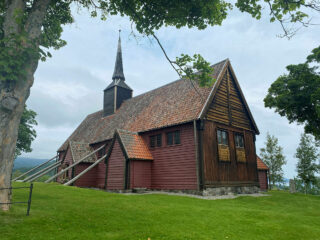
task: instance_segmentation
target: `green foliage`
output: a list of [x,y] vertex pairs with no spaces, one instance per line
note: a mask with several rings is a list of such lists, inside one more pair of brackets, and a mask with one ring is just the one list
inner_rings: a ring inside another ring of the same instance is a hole
[[320,63],[320,46],[317,48],[313,49],[311,54],[307,57],[307,62],[312,63],[310,62]]
[[10,179],[14,179],[18,177],[24,173],[19,170],[15,170],[12,174],[12,178]]
[[310,62],[320,63],[320,47],[313,50],[311,55],[307,56],[307,62],[302,64],[286,66],[289,73],[281,76],[272,84],[268,91],[268,93],[264,100],[265,104],[265,107],[273,108],[282,116],[286,116],[290,123],[295,122],[302,124],[304,124],[305,132],[312,134],[316,139],[320,139],[320,75],[318,71],[319,66],[309,66]]
[[[63,1],[59,0],[52,0],[46,12],[45,19],[42,25],[40,39],[29,41],[29,35],[24,31],[27,20],[37,9],[33,8],[36,1],[27,0],[24,11],[18,9],[15,15],[15,20],[21,28],[20,33],[9,36],[4,36],[3,26],[5,11],[4,3],[0,3],[0,81],[10,81],[15,82],[24,79],[26,72],[24,72],[24,66],[32,59],[38,59],[45,61],[47,57],[52,57],[48,50],[49,48],[58,49],[67,43],[61,39],[62,30],[63,25],[72,23],[73,19],[71,15],[71,4],[74,3],[78,4],[79,8],[83,7],[89,9],[92,17],[97,17],[99,12],[102,20],[106,20],[108,15],[115,15],[128,16],[135,25],[136,28],[141,34],[150,35],[163,26],[174,26],[178,28],[185,26],[203,29],[210,25],[220,25],[227,15],[227,10],[231,8],[231,4],[223,1],[208,0],[188,1],[154,0],[152,1],[132,0],[128,1],[112,0],[107,1],[101,0],[96,1],[86,0]],[[200,68],[204,61],[198,58],[195,64],[205,73],[207,68]],[[206,73],[200,77],[200,82],[204,81]]]
[[265,147],[260,149],[260,156],[263,161],[269,168],[269,179],[271,187],[274,187],[275,185],[283,182],[283,170],[282,168],[284,164],[286,164],[285,156],[283,155],[283,151],[282,147],[278,145],[278,140],[276,137],[272,136],[268,133],[267,134],[265,145]]
[[[61,37],[62,30],[64,25],[73,23],[73,19],[71,13],[71,5],[75,4],[80,8],[85,8],[89,10],[92,17],[99,17],[104,21],[113,15],[128,16],[139,33],[149,36],[154,35],[155,31],[164,26],[173,26],[177,28],[187,27],[190,28],[195,27],[199,29],[204,29],[208,26],[221,25],[223,20],[226,19],[229,10],[233,8],[233,3],[227,2],[223,0],[201,0],[183,1],[161,0],[129,0],[125,1],[115,0],[99,0],[95,1],[89,0],[51,0],[49,6],[46,10],[45,18],[41,26],[41,36],[37,39],[30,39],[29,33],[25,30],[28,19],[39,9],[35,9],[36,0],[25,0],[25,5],[23,9],[16,9],[14,16],[14,20],[19,26],[20,32],[6,36],[4,34],[4,22],[6,11],[6,1],[0,1],[0,82],[6,82],[7,87],[13,86],[15,82],[25,79],[26,75],[25,66],[33,60],[40,60],[45,61],[47,57],[51,57],[49,50],[50,48],[59,49],[67,44]],[[292,22],[301,22],[308,17],[300,8],[310,8],[314,10],[320,10],[317,2],[277,0],[272,1],[244,0],[238,0],[235,4],[241,11],[250,13],[255,19],[260,19],[264,3],[270,6],[270,21],[280,20],[282,25],[285,20]],[[184,75],[193,80],[197,79],[201,86],[206,86],[211,85],[213,80],[209,78],[209,70],[208,65],[200,55],[195,55],[189,58],[188,64],[191,68],[185,68],[185,64],[178,68],[185,70]],[[203,73],[199,76],[191,75],[197,70]],[[185,62],[187,58],[183,55],[180,59],[180,62]]]
[[[211,239],[254,240],[258,239],[267,240],[271,239],[276,240],[314,240],[319,238],[320,234],[319,224],[320,220],[320,198],[315,196],[300,194],[292,194],[282,191],[270,191],[266,197],[240,197],[235,199],[209,200],[160,194],[135,194],[131,195],[110,193],[96,190],[62,186],[54,184],[35,183],[33,194],[30,216],[26,217],[26,205],[14,205],[9,213],[0,212],[0,230],[2,238],[7,240],[24,239],[34,239],[36,233],[36,239],[42,240],[46,239],[65,240],[69,239],[88,240],[94,239],[131,240],[184,240],[207,240]],[[25,201],[29,195],[27,189],[13,190],[13,201]],[[14,186],[29,186],[29,184],[21,183],[14,183]]]
[[[315,182],[314,184],[311,183],[308,188],[307,193],[313,195],[320,195],[320,178],[318,177],[316,177]],[[296,190],[297,192],[306,193],[306,189],[303,180],[302,180],[298,178],[294,178]]]
[[15,153],[15,157],[19,156],[23,152],[30,152],[32,151],[31,144],[33,140],[34,140],[36,136],[36,132],[33,127],[37,124],[37,120],[36,122],[35,118],[37,114],[33,111],[25,107],[24,111],[21,118],[19,127],[18,132],[18,136]]
[[[181,54],[181,58],[177,57],[175,62],[178,66],[179,67],[178,71],[181,76],[186,75],[184,76],[190,79],[190,80],[198,82],[200,86],[205,87],[210,87],[214,83],[214,79],[212,78],[213,70],[210,66],[210,63],[205,60],[200,54],[196,54],[192,57],[188,56],[190,55]],[[192,63],[191,67],[187,64],[189,64]]]
[[73,19],[71,15],[70,5],[72,1],[68,1],[52,0],[47,10],[46,16],[41,28],[41,36],[37,39],[31,39],[25,29],[28,18],[36,9],[31,8],[35,1],[26,1],[26,5],[23,13],[21,9],[16,9],[14,16],[14,21],[19,25],[20,31],[17,33],[13,33],[5,36],[4,31],[4,21],[5,11],[4,2],[0,7],[0,83],[5,81],[5,87],[9,89],[18,81],[24,80],[26,76],[25,66],[34,60],[40,60],[45,61],[47,57],[51,57],[51,55],[48,51],[49,48],[58,49],[66,45],[65,41],[60,38],[63,30],[62,26],[73,22]]
[[116,0],[106,1],[100,0],[99,3],[105,14],[115,15],[119,14],[122,16],[129,16],[130,20],[135,23],[136,29],[141,33],[149,35],[163,26],[174,26],[178,28],[186,26],[190,28],[195,26],[199,29],[204,29],[208,26],[220,25],[227,15],[227,11],[231,8],[231,4],[221,0],[217,1],[213,0],[202,0],[182,1],[160,0],[151,0],[147,1],[143,0],[132,0],[124,1]]
[[319,154],[316,147],[314,142],[311,136],[304,134],[302,135],[301,136],[300,143],[296,151],[295,157],[298,159],[297,168],[298,178],[302,180],[304,185],[305,190],[306,194],[310,188],[311,184],[315,185],[317,183],[317,179],[315,175],[319,170],[319,166],[317,164],[317,159],[319,158]]
[[[24,8],[15,10],[13,21],[18,24],[20,31],[16,33],[5,36],[4,27],[4,21],[6,13],[6,1],[0,1],[0,83],[4,81],[8,88],[12,87],[15,82],[25,79],[26,75],[25,66],[33,60],[40,60],[44,61],[51,56],[49,48],[58,49],[66,45],[66,41],[60,38],[64,25],[73,23],[73,19],[71,13],[71,5],[76,4],[80,8],[85,8],[89,10],[92,17],[99,17],[104,21],[113,15],[128,16],[139,33],[149,36],[154,35],[155,31],[164,26],[173,26],[177,28],[187,27],[190,28],[195,27],[201,30],[209,26],[221,25],[223,20],[226,19],[229,10],[233,8],[233,3],[222,0],[201,0],[183,1],[161,0],[129,0],[125,1],[115,0],[99,0],[95,1],[89,0],[51,0],[49,6],[46,10],[45,18],[41,26],[41,35],[36,39],[30,39],[30,33],[25,31],[29,18],[39,9],[34,9],[37,1],[31,0],[26,0]],[[257,19],[261,19],[261,12],[263,8],[263,4],[267,4],[270,9],[270,22],[277,20],[284,26],[285,21],[293,23],[300,22],[306,25],[304,21],[309,16],[300,8],[308,8],[319,11],[319,3],[313,0],[309,1],[267,0],[262,1],[254,0],[238,0],[235,4],[241,11],[247,12]],[[197,79],[201,86],[206,86],[211,85],[213,81],[210,77],[208,65],[200,55],[196,55],[187,58],[186,55],[182,55],[178,60],[183,63],[188,59],[190,68],[185,68],[185,64],[178,67],[183,70],[183,75],[193,80]],[[203,73],[199,76],[195,76],[193,73],[197,70]],[[289,31],[284,28],[286,35],[290,35]]]
[[270,14],[270,22],[278,21],[281,25],[284,32],[283,36],[290,38],[296,33],[297,30],[298,29],[286,26],[290,23],[292,24],[299,23],[303,26],[307,26],[311,23],[308,15],[305,11],[312,10],[319,12],[320,10],[320,6],[319,1],[309,0],[298,1],[288,0],[265,0],[261,1],[255,0],[238,0],[235,5],[239,8],[240,11],[249,13],[253,17],[257,19],[261,18],[263,9],[267,8]]

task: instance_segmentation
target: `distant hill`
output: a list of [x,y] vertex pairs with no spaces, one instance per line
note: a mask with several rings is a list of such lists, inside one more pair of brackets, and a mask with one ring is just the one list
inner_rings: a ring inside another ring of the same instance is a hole
[[21,169],[28,169],[40,164],[46,161],[47,159],[28,158],[22,157],[18,157],[14,162],[14,170]]

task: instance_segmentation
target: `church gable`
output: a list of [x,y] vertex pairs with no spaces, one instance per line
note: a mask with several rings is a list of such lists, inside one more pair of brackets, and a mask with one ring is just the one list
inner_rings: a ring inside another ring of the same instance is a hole
[[237,127],[249,130],[257,130],[246,105],[245,100],[242,96],[240,88],[235,79],[232,72],[228,66],[220,82],[217,82],[218,86],[216,92],[208,110],[206,117],[209,120],[225,124],[226,125]]

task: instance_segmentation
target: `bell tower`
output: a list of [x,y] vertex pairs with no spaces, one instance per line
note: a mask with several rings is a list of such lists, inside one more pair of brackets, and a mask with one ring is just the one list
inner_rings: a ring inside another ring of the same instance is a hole
[[122,53],[121,46],[120,29],[119,32],[119,36],[117,52],[115,66],[111,84],[104,89],[104,97],[103,112],[103,116],[113,115],[116,111],[121,105],[125,100],[132,98],[132,94],[133,90],[125,83],[125,77],[123,71]]

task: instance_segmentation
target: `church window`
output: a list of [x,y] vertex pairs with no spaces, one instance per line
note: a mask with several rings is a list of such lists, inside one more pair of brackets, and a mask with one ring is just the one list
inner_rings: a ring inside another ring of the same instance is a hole
[[181,142],[180,136],[180,132],[178,129],[177,131],[169,132],[167,134],[167,145],[171,146],[169,145],[180,144]]
[[218,156],[220,161],[226,162],[230,162],[230,156],[229,143],[228,132],[227,130],[219,129],[217,131],[218,149]]
[[244,145],[244,139],[243,134],[237,133],[235,133],[235,140],[236,154],[236,158],[238,162],[246,162],[246,157]]
[[158,135],[154,135],[150,136],[150,144],[149,144],[151,148],[160,147],[162,146],[162,135],[160,134],[156,134]]

